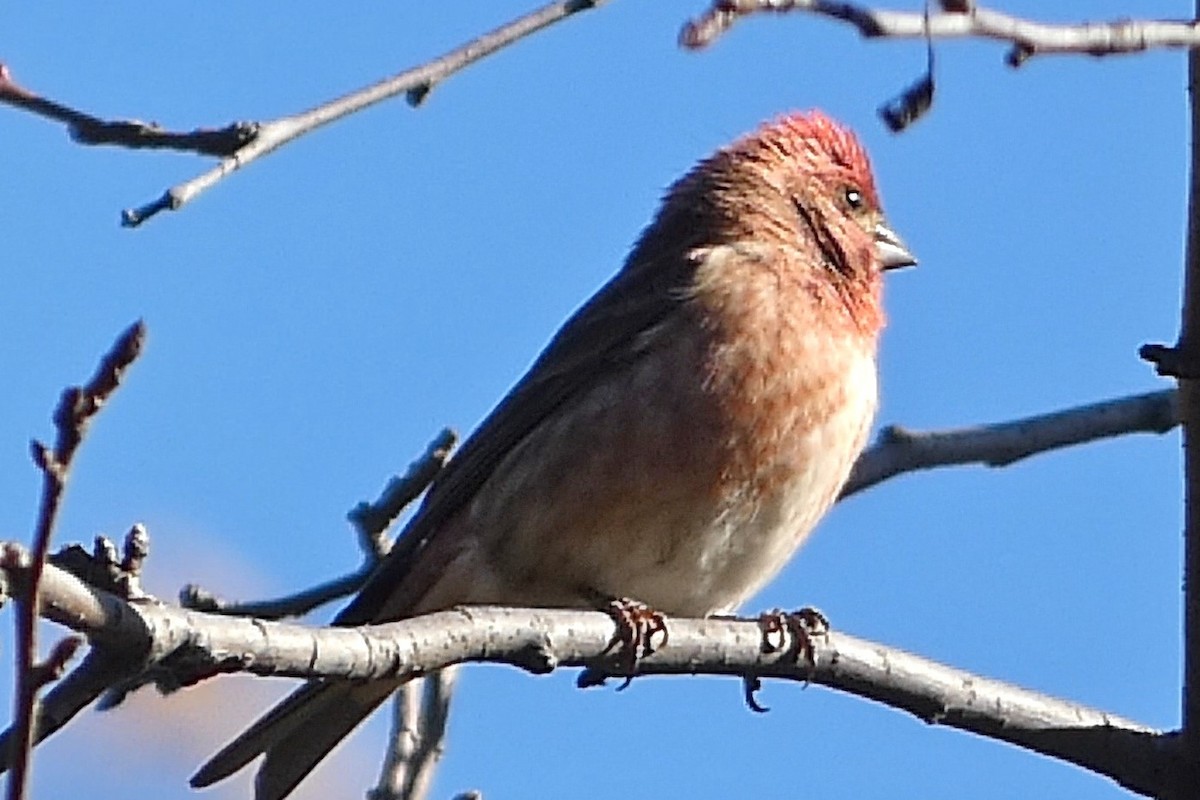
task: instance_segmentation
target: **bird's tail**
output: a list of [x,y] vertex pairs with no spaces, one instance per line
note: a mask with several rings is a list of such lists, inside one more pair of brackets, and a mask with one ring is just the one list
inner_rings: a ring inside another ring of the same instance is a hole
[[215,755],[196,772],[189,783],[195,788],[204,787],[228,777],[262,754],[266,756],[256,778],[255,800],[281,800],[346,736],[400,685],[393,681],[347,682],[320,680],[310,682],[291,694]]

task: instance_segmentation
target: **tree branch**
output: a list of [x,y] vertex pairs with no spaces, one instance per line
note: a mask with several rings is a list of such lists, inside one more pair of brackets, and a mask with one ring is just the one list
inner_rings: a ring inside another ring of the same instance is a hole
[[424,800],[428,797],[436,767],[444,752],[445,735],[451,701],[457,677],[457,667],[451,666],[405,684],[393,698],[394,718],[388,748],[377,786],[368,792],[367,800]]
[[162,211],[178,209],[227,176],[284,145],[325,125],[400,94],[405,94],[410,106],[418,106],[436,85],[451,75],[487,56],[570,16],[603,4],[607,0],[558,0],[475,39],[437,59],[301,113],[253,125],[255,137],[222,160],[217,167],[193,179],[171,187],[159,198],[137,209],[127,209],[122,216],[122,225],[134,228]]
[[[612,618],[601,612],[480,607],[460,608],[390,624],[356,628],[313,628],[266,621],[205,614],[148,602],[130,603],[87,586],[55,567],[48,567],[42,589],[47,617],[89,636],[95,647],[147,653],[148,663],[169,663],[184,684],[223,672],[362,680],[412,677],[468,661],[506,663],[540,674],[562,667],[619,668],[608,648],[615,632]],[[890,705],[931,724],[942,724],[1001,740],[1099,772],[1134,790],[1153,795],[1165,776],[1176,770],[1175,738],[1113,715],[958,670],[897,650],[837,632],[815,643],[814,664],[797,663],[789,648],[767,648],[759,622],[728,619],[671,619],[670,644],[640,661],[638,672],[645,675],[696,674],[747,676],[817,683]],[[28,580],[26,568],[8,568],[9,579],[20,586]]]
[[126,370],[139,355],[145,338],[145,326],[139,321],[124,331],[101,361],[93,377],[84,386],[73,386],[64,391],[54,413],[56,436],[53,448],[37,440],[32,443],[33,459],[44,477],[31,554],[5,549],[0,561],[17,564],[27,577],[14,594],[17,602],[14,719],[15,742],[10,747],[13,759],[13,774],[9,782],[7,796],[12,800],[23,798],[27,784],[30,754],[37,711],[37,693],[45,683],[48,671],[37,667],[37,619],[41,615],[39,586],[46,564],[49,546],[74,457],[92,420],[118,387]]
[[106,120],[36,94],[17,84],[7,66],[0,62],[0,102],[66,125],[71,139],[83,145],[114,145],[134,149],[168,149],[214,156],[228,156],[252,140],[257,133],[257,127],[251,123],[234,123],[220,129],[199,129],[188,132],[176,132],[167,130],[155,123],[147,123],[135,120]]
[[1042,452],[1134,432],[1165,433],[1179,424],[1176,391],[1169,389],[1089,404],[1001,423],[940,431],[920,432],[894,426],[884,427],[875,443],[861,455],[842,494],[845,498],[899,474],[941,466],[979,464],[995,467],[1004,466]]
[[956,4],[962,11],[929,14],[876,9],[865,5],[829,0],[715,0],[707,11],[685,24],[680,34],[680,45],[692,49],[707,47],[742,18],[761,13],[805,12],[848,23],[866,38],[983,38],[1013,43],[1005,58],[1009,66],[1018,67],[1035,54],[1072,53],[1099,56],[1140,52],[1152,48],[1194,48],[1200,45],[1200,25],[1192,21],[1122,19],[1106,23],[1090,22],[1073,25],[1050,25],[1023,19],[968,4]]
[[374,570],[375,562],[371,559],[352,572],[308,588],[280,597],[262,600],[241,602],[226,599],[196,584],[187,584],[179,591],[179,602],[183,607],[212,613],[274,620],[302,616],[321,606],[357,592]]
[[[1180,406],[1184,432],[1184,596],[1184,668],[1182,702],[1183,737],[1187,761],[1192,767],[1188,782],[1180,788],[1176,796],[1187,796],[1190,783],[1192,794],[1200,773],[1200,386],[1195,378],[1180,377]],[[1188,59],[1191,153],[1186,257],[1180,333],[1176,348],[1185,363],[1200,363],[1200,96],[1200,53],[1192,50]],[[1200,0],[1196,10],[1200,14]]]
[[[0,546],[0,569],[16,597],[38,596],[42,615],[87,635],[94,647],[87,660],[49,693],[45,708],[0,738],[0,746],[19,766],[22,735],[40,740],[57,730],[108,687],[154,682],[165,692],[223,672],[366,679],[424,675],[464,661],[500,661],[540,673],[561,666],[587,666],[594,672],[608,650],[613,625],[606,615],[586,612],[466,609],[369,629],[311,629],[175,609],[149,601],[132,603],[93,587],[11,544]],[[813,681],[891,705],[920,717],[1020,745],[1100,772],[1135,790],[1150,793],[1179,779],[1175,739],[1100,712],[978,677],[838,633],[818,650],[814,669],[766,649],[756,623],[712,620],[673,620],[670,648],[648,658],[639,669],[644,674],[707,673]],[[1000,466],[1045,450],[1134,431],[1166,431],[1176,424],[1175,392],[1167,389],[990,426],[915,435],[892,427],[860,460],[847,495],[906,471],[942,465],[979,462]],[[426,783],[440,751],[448,694],[425,695],[414,741],[401,740],[391,763],[402,765],[385,776],[376,792],[412,792]],[[397,513],[437,471],[454,442],[444,431],[402,477],[392,480],[379,500],[351,512],[365,549],[372,550]],[[68,391],[55,419],[60,423],[59,449],[77,447],[88,419],[101,406],[140,343],[140,329],[131,329],[114,351],[89,387]],[[119,563],[135,577],[146,549],[143,541]],[[414,714],[406,714],[406,729],[413,728]]]
[[106,120],[39,95],[17,84],[6,65],[0,62],[0,102],[66,125],[73,141],[89,145],[105,144],[133,148],[171,149],[221,157],[219,165],[197,177],[169,188],[163,195],[139,208],[122,211],[122,225],[134,228],[164,210],[176,210],[230,174],[286,144],[325,125],[401,94],[416,108],[436,85],[469,65],[574,14],[600,6],[608,0],[558,0],[483,35],[434,60],[301,113],[264,122],[236,122],[218,129],[202,128],[187,132],[169,131],[156,124],[132,120]]
[[218,129],[202,128],[187,132],[168,131],[157,124],[131,120],[106,120],[41,96],[17,84],[7,66],[0,62],[0,102],[66,125],[71,139],[82,144],[178,150],[221,157],[223,161],[210,171],[172,187],[154,201],[122,212],[122,225],[134,228],[162,211],[178,209],[232,173],[284,145],[327,124],[403,93],[410,105],[417,107],[437,84],[476,61],[579,12],[603,5],[608,0],[558,0],[477,38],[439,58],[299,114],[264,122],[236,122]]
[[[134,654],[92,649],[79,666],[51,688],[37,705],[33,726],[32,744],[39,743],[60,730],[81,711],[89,707],[114,685],[135,676],[145,664]],[[12,765],[14,743],[18,740],[15,729],[11,728],[0,735],[0,772]]]

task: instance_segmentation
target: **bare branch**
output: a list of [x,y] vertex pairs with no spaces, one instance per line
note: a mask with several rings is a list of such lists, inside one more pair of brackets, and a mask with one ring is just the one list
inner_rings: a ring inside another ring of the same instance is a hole
[[214,156],[228,156],[247,144],[257,133],[256,126],[250,123],[234,123],[220,129],[199,129],[188,132],[167,131],[156,123],[147,123],[135,120],[105,120],[36,94],[16,83],[6,65],[0,63],[0,103],[4,103],[66,125],[70,136],[75,142],[86,145],[113,145],[136,149],[168,149]]
[[46,680],[45,671],[37,669],[37,619],[42,614],[39,586],[46,564],[49,546],[74,457],[91,421],[118,387],[125,371],[140,354],[145,338],[145,326],[139,321],[124,331],[101,361],[96,372],[86,385],[71,387],[64,391],[54,414],[56,440],[53,448],[39,442],[33,442],[32,451],[35,462],[43,474],[42,495],[30,553],[27,560],[9,548],[4,551],[2,559],[5,563],[24,563],[25,579],[16,588],[16,684],[14,718],[15,743],[9,747],[13,757],[13,775],[9,782],[7,796],[12,800],[23,799],[28,779],[29,762],[37,713],[37,693]]
[[381,558],[387,554],[392,545],[386,534],[391,526],[409,504],[416,500],[434,480],[449,458],[457,442],[457,434],[451,428],[444,428],[428,445],[424,453],[410,464],[404,474],[391,478],[376,501],[371,503],[361,502],[346,515],[358,532],[363,551]]
[[58,641],[44,661],[34,666],[32,683],[36,691],[49,684],[60,679],[64,674],[69,663],[84,643],[83,637],[73,634]]
[[101,535],[95,537],[92,551],[88,551],[78,544],[67,545],[49,557],[49,562],[75,575],[88,584],[116,594],[125,599],[140,599],[148,596],[141,586],[141,571],[145,560],[149,553],[149,535],[145,525],[136,522],[127,533],[120,554],[113,540]]
[[479,37],[437,59],[301,113],[254,125],[255,137],[222,160],[217,167],[193,179],[170,188],[159,198],[137,209],[127,209],[122,216],[122,225],[135,227],[162,211],[178,209],[227,176],[284,145],[325,125],[403,93],[411,106],[418,106],[436,85],[451,75],[487,56],[572,15],[601,5],[607,0],[558,0]]
[[[1184,558],[1183,571],[1184,611],[1183,615],[1184,667],[1182,699],[1183,741],[1186,762],[1193,766],[1189,781],[1181,782],[1175,797],[1194,795],[1196,782],[1200,777],[1200,385],[1195,374],[1184,374],[1179,377],[1180,409],[1183,425],[1184,471]],[[1192,51],[1188,58],[1190,129],[1190,176],[1186,255],[1180,333],[1175,349],[1183,364],[1194,365],[1200,362],[1200,99],[1197,95],[1200,78],[1200,53]]]
[[[92,648],[80,665],[52,687],[37,705],[34,723],[33,742],[39,743],[62,728],[81,711],[90,706],[111,686],[131,677],[143,666],[142,660],[135,655],[97,650]],[[15,731],[11,729],[0,735],[0,772],[10,766],[12,743],[16,740]]]
[[355,571],[306,589],[281,597],[255,601],[232,601],[221,597],[195,584],[188,584],[181,589],[179,595],[180,604],[187,608],[213,613],[275,620],[284,618],[301,616],[323,605],[355,593],[363,585],[374,569],[374,563],[368,562]]
[[[47,616],[88,635],[96,647],[146,652],[151,662],[169,661],[185,684],[221,672],[363,680],[409,678],[468,661],[506,663],[540,674],[562,667],[619,668],[608,649],[615,631],[611,617],[601,612],[480,607],[461,608],[376,627],[314,629],[298,625],[205,614],[148,602],[130,603],[87,586],[62,571],[49,567],[42,589]],[[716,618],[699,620],[670,619],[671,644],[639,661],[638,674],[702,674],[759,677],[818,683],[893,706],[932,724],[943,724],[1018,745],[1099,772],[1136,791],[1151,794],[1177,767],[1174,738],[1114,715],[957,670],[917,656],[836,632],[815,643],[814,665],[796,662],[787,649],[765,648],[759,622]],[[13,583],[24,584],[27,568],[10,568]]]
[[848,23],[866,38],[982,38],[1013,43],[1005,58],[1009,66],[1018,67],[1035,54],[1069,53],[1099,56],[1140,52],[1152,48],[1194,48],[1200,45],[1200,24],[1186,20],[1116,20],[1106,23],[1090,22],[1073,25],[1043,24],[960,2],[949,4],[967,10],[931,14],[875,9],[865,5],[829,0],[713,0],[711,7],[701,15],[685,24],[680,34],[680,45],[692,49],[707,47],[742,18],[761,13],[805,12]]
[[1176,391],[1168,389],[1085,405],[1002,423],[941,431],[921,432],[890,426],[882,430],[876,443],[862,454],[842,494],[843,499],[899,474],[941,466],[979,464],[996,467],[1003,466],[1042,452],[1135,432],[1165,433],[1179,424]]
[[[876,444],[862,454],[842,496],[847,497],[900,474],[934,467],[977,463],[1000,467],[1041,452],[1134,432],[1166,432],[1178,424],[1174,390],[1161,390],[1002,423],[947,431],[917,432],[892,425],[882,431]],[[374,554],[385,540],[382,535],[402,510],[422,492],[448,458],[455,434],[447,428],[431,441],[423,455],[413,462],[405,473],[392,479],[374,503],[361,503],[349,513],[368,555]],[[374,556],[354,572],[288,596],[260,601],[229,602],[196,585],[186,585],[179,595],[184,607],[209,612],[272,619],[303,615],[316,607],[356,592],[374,569]]]
[[367,792],[367,800],[424,800],[417,798],[406,797],[403,792],[410,774],[410,769],[420,769],[414,762],[420,750],[420,739],[422,735],[420,727],[421,707],[426,678],[417,678],[403,685],[395,694],[391,703],[393,718],[380,777],[376,786]]
[[413,680],[401,687],[393,702],[395,712],[388,750],[377,786],[368,793],[368,800],[425,800],[431,788],[435,769],[444,751],[445,734],[451,700],[457,677],[457,667],[447,667],[420,679]]

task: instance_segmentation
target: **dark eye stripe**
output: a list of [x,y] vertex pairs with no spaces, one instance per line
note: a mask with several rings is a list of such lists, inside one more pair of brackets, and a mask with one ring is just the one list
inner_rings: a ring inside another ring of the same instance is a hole
[[816,219],[811,211],[798,201],[794,201],[794,205],[801,220],[809,230],[827,265],[843,275],[849,275],[851,270],[848,257],[834,234],[827,226]]

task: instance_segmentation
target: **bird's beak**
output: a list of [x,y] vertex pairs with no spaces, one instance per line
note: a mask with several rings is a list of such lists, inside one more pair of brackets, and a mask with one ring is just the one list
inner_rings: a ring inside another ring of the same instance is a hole
[[878,222],[875,228],[875,242],[882,270],[888,270],[917,265],[917,261],[903,241],[894,231],[883,222]]

